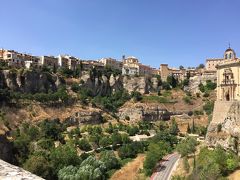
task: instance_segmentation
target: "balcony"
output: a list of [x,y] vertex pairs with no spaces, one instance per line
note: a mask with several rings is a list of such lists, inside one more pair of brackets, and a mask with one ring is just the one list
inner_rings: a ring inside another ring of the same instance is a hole
[[236,85],[234,81],[234,80],[225,79],[225,81],[224,79],[221,83],[221,86],[227,86]]

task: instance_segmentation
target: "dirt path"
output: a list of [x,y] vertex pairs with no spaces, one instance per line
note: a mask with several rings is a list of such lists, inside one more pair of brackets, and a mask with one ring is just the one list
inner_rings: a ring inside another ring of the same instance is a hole
[[139,169],[143,167],[143,163],[145,156],[144,154],[139,154],[137,158],[132,161],[128,163],[123,167],[119,170],[115,172],[111,178],[111,180],[136,180],[136,179]]

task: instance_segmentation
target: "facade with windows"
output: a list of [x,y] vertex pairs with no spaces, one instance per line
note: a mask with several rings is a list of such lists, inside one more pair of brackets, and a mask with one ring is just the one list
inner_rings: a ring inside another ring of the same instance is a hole
[[0,59],[8,63],[9,66],[19,68],[24,67],[28,68],[37,66],[39,62],[39,58],[38,57],[23,53],[20,53],[13,50],[7,50],[1,49],[0,52]]
[[77,62],[79,61],[78,59],[72,56],[66,55],[59,55],[58,58],[58,66],[60,67],[67,68],[73,70],[75,70],[77,66]]
[[53,56],[40,56],[42,57],[38,57],[40,58],[39,65],[40,67],[45,66],[53,68],[57,68],[58,66],[58,58],[57,58]]

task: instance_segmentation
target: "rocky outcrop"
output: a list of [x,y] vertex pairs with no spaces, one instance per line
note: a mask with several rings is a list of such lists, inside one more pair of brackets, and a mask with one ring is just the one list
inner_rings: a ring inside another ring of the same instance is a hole
[[66,118],[65,122],[69,125],[73,125],[90,124],[97,124],[102,123],[103,119],[102,115],[102,111],[100,110],[94,109],[96,110],[91,110],[87,109],[89,110],[81,110],[76,112],[68,118]]
[[123,79],[123,87],[130,92],[135,91],[137,91],[143,94],[146,94],[150,92],[157,92],[158,88],[158,83],[157,78],[153,77],[134,77],[124,76]]
[[240,102],[234,101],[217,101],[216,100],[213,114],[213,118],[208,128],[207,136],[206,137],[206,141],[209,146],[215,146],[219,145],[225,148],[226,149],[230,149],[236,152],[239,152],[240,144]]
[[133,122],[143,120],[148,121],[167,120],[171,119],[170,118],[171,113],[166,110],[167,109],[162,108],[157,105],[150,105],[138,104],[136,105],[132,105],[130,109],[127,105],[127,107],[124,107],[120,109],[118,115],[120,120],[125,120],[129,118],[129,120]]
[[205,74],[201,75],[198,75],[190,78],[189,84],[188,88],[190,89],[185,89],[193,93],[198,93],[200,92],[199,88],[199,84],[201,83],[205,85],[208,80],[213,81],[211,82],[216,82],[217,78],[216,74]]
[[114,76],[112,75],[109,77],[102,75],[98,77],[92,77],[88,72],[84,72],[80,79],[84,82],[81,86],[90,89],[93,93],[93,95],[108,95],[116,91],[125,89],[130,93],[133,91],[138,91],[143,94],[149,93],[152,92],[157,92],[159,88],[157,78],[153,77],[141,76],[137,77],[133,76],[121,76],[123,75]]
[[39,93],[41,92],[46,93],[52,91],[50,92],[55,92],[60,85],[64,83],[64,79],[59,76],[51,74],[47,72],[43,72],[24,70],[4,70],[0,71],[0,89],[8,89],[19,92],[28,93]]
[[3,180],[43,180],[43,178],[37,176],[21,168],[10,164],[2,160],[0,160],[0,179]]

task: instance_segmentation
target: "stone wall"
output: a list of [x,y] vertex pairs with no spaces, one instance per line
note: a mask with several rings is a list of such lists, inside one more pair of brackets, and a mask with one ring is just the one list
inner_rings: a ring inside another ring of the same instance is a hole
[[141,120],[150,121],[165,120],[169,120],[170,118],[170,112],[169,112],[165,109],[161,108],[156,105],[152,106],[140,105],[135,105],[130,108],[128,107],[124,107],[120,109],[118,115],[121,121],[126,119],[126,117],[129,117],[130,121],[133,122],[139,121]]
[[215,103],[212,121],[211,122],[208,128],[208,131],[206,137],[206,143],[210,146],[215,146],[219,145],[225,148],[226,149],[231,149],[235,151],[235,152],[239,152],[240,136],[240,102],[236,101],[216,101]]
[[25,171],[25,170],[21,168],[10,164],[2,160],[0,160],[0,179],[3,180],[43,180],[43,178],[42,178],[30,173],[31,172]]

